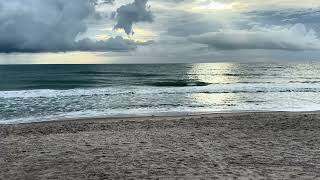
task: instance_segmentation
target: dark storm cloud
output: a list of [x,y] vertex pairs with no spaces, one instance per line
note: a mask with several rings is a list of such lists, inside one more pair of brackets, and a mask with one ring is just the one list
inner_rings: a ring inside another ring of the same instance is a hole
[[114,0],[29,0],[12,0],[8,1],[0,0],[0,52],[10,53],[11,52],[48,52],[71,51],[81,50],[84,51],[123,51],[132,49],[142,43],[137,43],[134,41],[124,39],[120,37],[112,38],[105,41],[96,42],[88,39],[77,41],[77,36],[86,32],[87,28],[87,20],[91,18],[97,18],[97,13],[94,6],[98,3],[112,3]]
[[116,29],[122,29],[128,34],[134,33],[133,32],[132,27],[134,23],[141,22],[152,22],[153,20],[153,16],[147,5],[148,0],[135,0],[134,2],[126,5],[124,5],[117,9],[117,13],[115,17],[117,21],[116,25],[113,27]]

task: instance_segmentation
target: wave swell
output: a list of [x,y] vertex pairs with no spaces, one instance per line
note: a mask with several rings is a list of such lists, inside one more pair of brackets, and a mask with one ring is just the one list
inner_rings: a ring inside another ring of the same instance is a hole
[[207,86],[211,84],[209,83],[198,81],[191,81],[179,80],[177,81],[162,81],[158,82],[146,83],[146,85],[160,87],[180,87],[197,86]]
[[320,88],[318,84],[311,84],[307,85],[302,83],[282,84],[273,84],[273,85],[261,83],[249,84],[238,83],[236,84],[209,84],[201,82],[161,82],[147,86],[124,86],[112,87],[90,88],[81,88],[64,90],[44,89],[31,90],[9,91],[0,91],[0,98],[23,98],[46,97],[59,97],[82,96],[97,96],[95,95],[104,96],[121,96],[140,95],[155,94],[153,95],[162,94],[181,94],[208,93],[208,94],[213,93],[270,93],[268,92],[277,93],[295,93],[299,92],[308,93],[320,93]]

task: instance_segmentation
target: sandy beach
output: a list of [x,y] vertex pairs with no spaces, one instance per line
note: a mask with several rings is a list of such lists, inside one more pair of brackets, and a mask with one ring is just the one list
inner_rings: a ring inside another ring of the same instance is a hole
[[320,179],[320,112],[246,112],[242,113],[214,114],[170,117],[147,117],[74,120],[12,125],[0,125],[0,179],[156,179],[278,179]]

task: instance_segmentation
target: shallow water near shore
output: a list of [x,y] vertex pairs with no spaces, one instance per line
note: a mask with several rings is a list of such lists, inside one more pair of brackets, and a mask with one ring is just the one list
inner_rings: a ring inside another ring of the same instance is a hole
[[0,124],[21,123],[39,121],[46,121],[71,118],[99,117],[125,115],[148,115],[166,113],[176,113],[183,112],[187,113],[204,112],[261,111],[313,111],[320,110],[320,64],[247,64],[227,63],[219,64],[160,64],[138,65],[12,65],[0,66]]

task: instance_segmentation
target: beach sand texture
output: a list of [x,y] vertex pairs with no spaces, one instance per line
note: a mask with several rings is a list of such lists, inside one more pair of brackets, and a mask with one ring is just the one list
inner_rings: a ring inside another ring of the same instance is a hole
[[13,125],[0,125],[0,179],[132,179],[180,179],[303,179],[320,179],[320,112],[261,112],[251,113],[245,113],[215,114],[170,117],[150,117],[95,119],[49,122]]

